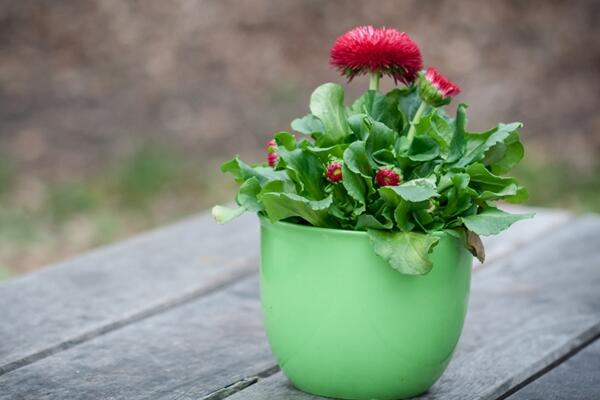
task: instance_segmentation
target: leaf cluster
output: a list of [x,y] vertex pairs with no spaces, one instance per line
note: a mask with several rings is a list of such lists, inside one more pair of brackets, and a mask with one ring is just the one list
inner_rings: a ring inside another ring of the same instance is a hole
[[[470,132],[467,128],[466,104],[459,104],[453,117],[447,115],[443,108],[425,107],[422,115],[414,120],[421,102],[415,87],[397,88],[385,94],[371,90],[364,93],[350,106],[345,106],[343,87],[327,82],[315,90],[310,99],[310,114],[292,121],[291,128],[303,136],[298,138],[290,132],[279,132],[273,136],[277,143],[278,163],[272,168],[265,164],[248,165],[236,157],[222,165],[222,171],[231,173],[241,186],[236,200],[239,207],[235,210],[217,206],[213,211],[218,221],[224,222],[246,211],[257,212],[272,220],[339,229],[367,231],[377,253],[402,273],[417,275],[427,273],[432,267],[428,255],[439,240],[440,232],[445,231],[461,238],[474,254],[483,259],[483,251],[478,235],[494,235],[507,228],[514,222],[532,216],[509,214],[497,208],[496,201],[522,202],[528,194],[515,178],[503,176],[524,156],[524,149],[519,139],[520,123],[500,124],[486,132]],[[374,179],[378,168],[393,168],[401,172],[402,182],[397,186],[378,187]],[[342,161],[342,181],[337,183],[328,182],[325,175],[327,164],[333,160]],[[410,141],[407,136],[412,124],[415,137]]]

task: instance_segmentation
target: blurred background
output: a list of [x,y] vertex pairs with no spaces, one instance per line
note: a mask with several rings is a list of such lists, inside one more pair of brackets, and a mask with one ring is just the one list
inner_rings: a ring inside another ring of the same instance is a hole
[[[219,164],[236,153],[252,163],[264,160],[264,143],[277,130],[288,130],[290,120],[307,112],[309,95],[316,86],[326,81],[345,83],[328,64],[328,50],[336,37],[358,24],[386,25],[408,32],[422,49],[425,66],[435,66],[463,88],[458,101],[469,103],[470,130],[485,130],[501,122],[522,121],[525,125],[522,135],[528,154],[516,173],[530,189],[530,205],[567,208],[581,213],[600,210],[600,1],[439,1],[195,0],[110,0],[66,1],[2,0],[0,8],[0,280],[41,267],[46,264],[204,210],[216,202],[230,201],[236,186],[218,171]],[[348,103],[368,86],[366,77],[347,85]],[[391,81],[385,79],[383,89],[392,88]]]

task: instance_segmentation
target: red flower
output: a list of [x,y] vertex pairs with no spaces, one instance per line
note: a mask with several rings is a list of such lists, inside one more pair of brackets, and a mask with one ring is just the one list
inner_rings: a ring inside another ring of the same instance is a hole
[[276,154],[277,145],[276,141],[274,139],[270,140],[266,143],[267,153],[267,157],[268,165],[272,167],[274,167],[277,162],[279,157],[277,153]]
[[402,178],[399,172],[397,172],[395,168],[380,168],[377,172],[375,177],[375,181],[377,185],[382,186],[398,186]]
[[342,178],[342,163],[337,161],[333,161],[328,164],[326,171],[326,177],[330,182],[335,183],[339,182]]
[[339,37],[335,42],[330,53],[330,63],[351,80],[357,75],[369,72],[378,72],[391,76],[396,82],[401,81],[408,85],[416,79],[418,71],[422,68],[422,60],[419,48],[406,33],[389,28],[375,28],[371,26],[359,26]]
[[436,107],[449,103],[450,98],[460,93],[460,88],[451,81],[442,75],[434,68],[429,67],[425,73],[421,72],[419,78],[419,93],[422,100]]

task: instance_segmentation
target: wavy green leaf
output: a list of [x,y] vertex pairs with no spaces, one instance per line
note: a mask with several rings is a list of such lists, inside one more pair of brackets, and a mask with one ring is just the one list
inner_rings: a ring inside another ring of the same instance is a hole
[[516,222],[525,219],[531,218],[535,215],[533,213],[519,214],[511,214],[496,208],[489,208],[480,213],[462,218],[462,221],[469,230],[479,235],[487,236],[497,234],[506,229]]
[[391,196],[396,195],[407,201],[414,202],[419,202],[430,199],[430,198],[439,196],[436,190],[436,187],[432,180],[428,178],[419,178],[404,183],[398,186],[388,186],[380,188],[379,191],[382,195],[386,195]]
[[344,93],[343,88],[339,85],[331,83],[327,83],[318,87],[311,96],[310,105],[311,113],[315,116],[322,122],[324,129],[323,134],[319,139],[319,145],[324,146],[332,145],[342,143],[349,134],[346,111],[344,104]]
[[369,229],[368,234],[370,239],[373,244],[375,253],[388,262],[390,266],[401,273],[409,275],[423,275],[428,273],[431,269],[433,265],[429,257],[429,254],[440,239],[434,236],[420,233],[410,232],[396,232],[392,233]]
[[324,197],[324,174],[325,170],[323,165],[317,156],[306,150],[301,148],[290,151],[284,148],[279,148],[278,152],[281,158],[284,162],[285,168],[289,177],[295,182],[298,188],[298,193],[306,196],[312,199],[320,199]]
[[329,225],[328,216],[328,209],[332,203],[331,195],[324,199],[316,201],[294,194],[284,193],[266,193],[261,196],[265,211],[269,219],[274,222],[288,218],[293,216],[302,218],[314,226],[325,227]]
[[303,117],[295,119],[291,123],[291,128],[296,131],[304,134],[311,135],[320,135],[325,129],[322,122],[318,118],[312,114],[308,114]]
[[349,145],[347,149],[344,151],[343,158],[345,164],[350,170],[367,178],[372,179],[372,170],[368,155],[366,149],[365,142],[361,141],[356,141]]
[[469,133],[465,135],[466,143],[466,149],[464,154],[457,163],[457,167],[464,167],[470,164],[481,160],[485,157],[488,150],[493,146],[506,140],[512,133],[522,126],[522,124],[517,122],[516,123],[506,124],[499,124],[497,127],[485,132],[479,133]]

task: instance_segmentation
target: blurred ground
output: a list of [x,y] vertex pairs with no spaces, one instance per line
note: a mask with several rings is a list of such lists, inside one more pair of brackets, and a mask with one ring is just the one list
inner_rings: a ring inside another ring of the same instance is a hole
[[[344,82],[327,64],[329,46],[338,35],[358,24],[386,25],[407,31],[422,48],[426,66],[434,65],[464,89],[458,100],[469,104],[470,128],[483,131],[499,122],[524,121],[523,136],[529,155],[517,172],[531,189],[530,204],[563,207],[579,211],[600,211],[600,24],[600,1],[585,1],[341,1],[293,0],[278,2],[264,0],[144,1],[91,0],[86,2],[0,1],[0,277],[22,272],[200,210],[231,197],[235,186],[218,172],[218,163],[236,153],[252,161],[260,161],[263,144],[274,131],[288,129],[290,119],[306,113],[311,90],[324,81]],[[368,86],[364,78],[347,85],[349,101]]]

